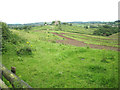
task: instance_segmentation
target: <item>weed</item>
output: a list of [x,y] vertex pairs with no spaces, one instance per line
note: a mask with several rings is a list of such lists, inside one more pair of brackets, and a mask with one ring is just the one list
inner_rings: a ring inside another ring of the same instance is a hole
[[22,61],[24,60],[20,57],[18,57],[18,61]]
[[91,61],[95,61],[95,59],[91,59]]
[[85,58],[83,57],[77,57],[81,60],[85,60]]
[[32,53],[32,52],[31,48],[27,47],[25,47],[21,48],[21,49],[17,51],[17,55],[31,55]]
[[101,66],[97,66],[91,65],[90,67],[89,65],[89,70],[96,73],[103,73],[107,70]]
[[91,47],[87,46],[86,48],[89,49]]
[[82,53],[88,51],[84,48],[80,48],[79,50],[79,48],[74,52],[78,53]]
[[52,41],[52,43],[56,43],[56,41]]
[[113,87],[117,86],[116,81],[117,80],[113,77],[101,77],[100,84],[104,86],[105,87]]
[[108,63],[108,62],[106,57],[103,57],[101,61],[101,62]]

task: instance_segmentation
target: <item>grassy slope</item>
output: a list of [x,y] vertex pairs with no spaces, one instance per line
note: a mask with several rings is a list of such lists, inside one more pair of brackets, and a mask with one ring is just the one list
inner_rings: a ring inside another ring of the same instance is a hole
[[[71,26],[63,25],[61,26],[63,30],[59,31],[52,31],[50,32],[63,33],[67,33],[62,36],[65,36],[75,39],[79,41],[83,41],[88,44],[93,44],[102,45],[115,47],[119,47],[118,44],[118,34],[115,34],[108,37],[106,36],[107,37],[103,36],[89,35],[92,34],[95,29],[90,29],[92,28],[87,29],[77,26]],[[112,39],[114,40],[109,40]],[[56,26],[55,28],[57,28]]]
[[[97,30],[95,29],[90,29],[92,28],[86,29],[85,28],[78,26],[71,26],[65,25],[61,25],[62,30],[68,32],[76,33],[85,34],[92,34],[94,30]],[[54,28],[57,29],[57,27]]]
[[[107,46],[118,47],[118,37],[114,38],[103,37],[101,36],[102,37],[98,36],[89,35],[79,34],[75,34],[70,33],[63,35],[66,36],[80,41],[84,41],[85,43],[92,44],[103,45]],[[109,40],[112,39],[113,39],[113,40]],[[106,39],[106,40],[105,41],[105,39]],[[108,40],[107,41],[107,39],[108,39]],[[114,39],[115,39],[116,40],[114,40]]]
[[[85,47],[78,47],[67,45],[60,44],[52,42],[47,42],[56,39],[64,39],[57,36],[53,35],[46,31],[36,32],[30,31],[29,33],[22,31],[16,31],[14,30],[13,32],[25,39],[32,45],[33,53],[33,55],[29,56],[17,56],[13,45],[8,45],[9,47],[9,52],[3,55],[3,63],[9,70],[11,66],[15,66],[17,69],[17,75],[33,87],[46,88],[54,87],[57,88],[57,87],[62,88],[66,87],[73,88],[81,88],[85,87],[90,88],[95,87],[93,88],[102,87],[117,87],[118,83],[118,52],[116,51],[99,50],[87,48]],[[19,46],[23,45],[24,47],[26,42]],[[100,62],[103,60],[105,62]]]
[[120,34],[120,33],[115,33],[117,34],[110,35],[109,38],[118,38],[118,37]]

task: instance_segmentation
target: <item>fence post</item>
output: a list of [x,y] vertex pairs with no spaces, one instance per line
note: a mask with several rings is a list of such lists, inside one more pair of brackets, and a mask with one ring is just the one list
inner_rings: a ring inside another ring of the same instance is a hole
[[[11,67],[11,72],[13,72],[16,76],[16,67]],[[12,86],[14,88],[15,88],[13,83]]]
[[[18,77],[12,72],[7,69],[6,67],[1,64],[0,65],[0,70],[3,71],[3,75],[10,83],[14,85],[13,88],[28,88],[26,89],[31,88],[33,87],[30,86],[25,82]],[[15,68],[15,70],[16,70],[16,69]]]
[[12,71],[15,75],[16,73],[16,67],[11,67],[11,73]]

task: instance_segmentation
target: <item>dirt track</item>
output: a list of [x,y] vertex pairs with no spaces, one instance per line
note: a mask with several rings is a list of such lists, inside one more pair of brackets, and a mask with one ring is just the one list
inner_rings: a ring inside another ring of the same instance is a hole
[[118,48],[117,47],[105,46],[92,44],[87,44],[83,42],[85,41],[77,41],[77,40],[66,37],[60,34],[55,33],[51,33],[57,35],[66,39],[67,40],[59,40],[55,41],[58,43],[69,44],[71,45],[83,47],[88,46],[91,48],[99,49],[103,49],[112,50],[119,51],[120,51],[120,50],[118,50]]

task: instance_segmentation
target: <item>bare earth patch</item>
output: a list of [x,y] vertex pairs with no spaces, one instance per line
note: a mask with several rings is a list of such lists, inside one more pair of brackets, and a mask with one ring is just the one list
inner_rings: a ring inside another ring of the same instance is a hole
[[[87,44],[83,42],[85,41],[78,41],[74,39],[66,37],[60,34],[55,33],[51,33],[57,35],[66,39],[67,40],[58,40],[55,42],[59,43],[68,44],[76,46],[83,47],[89,46],[91,48],[100,49],[104,49],[111,50],[120,51],[117,47],[105,46],[92,44]],[[62,32],[62,34],[63,34],[63,33]]]

